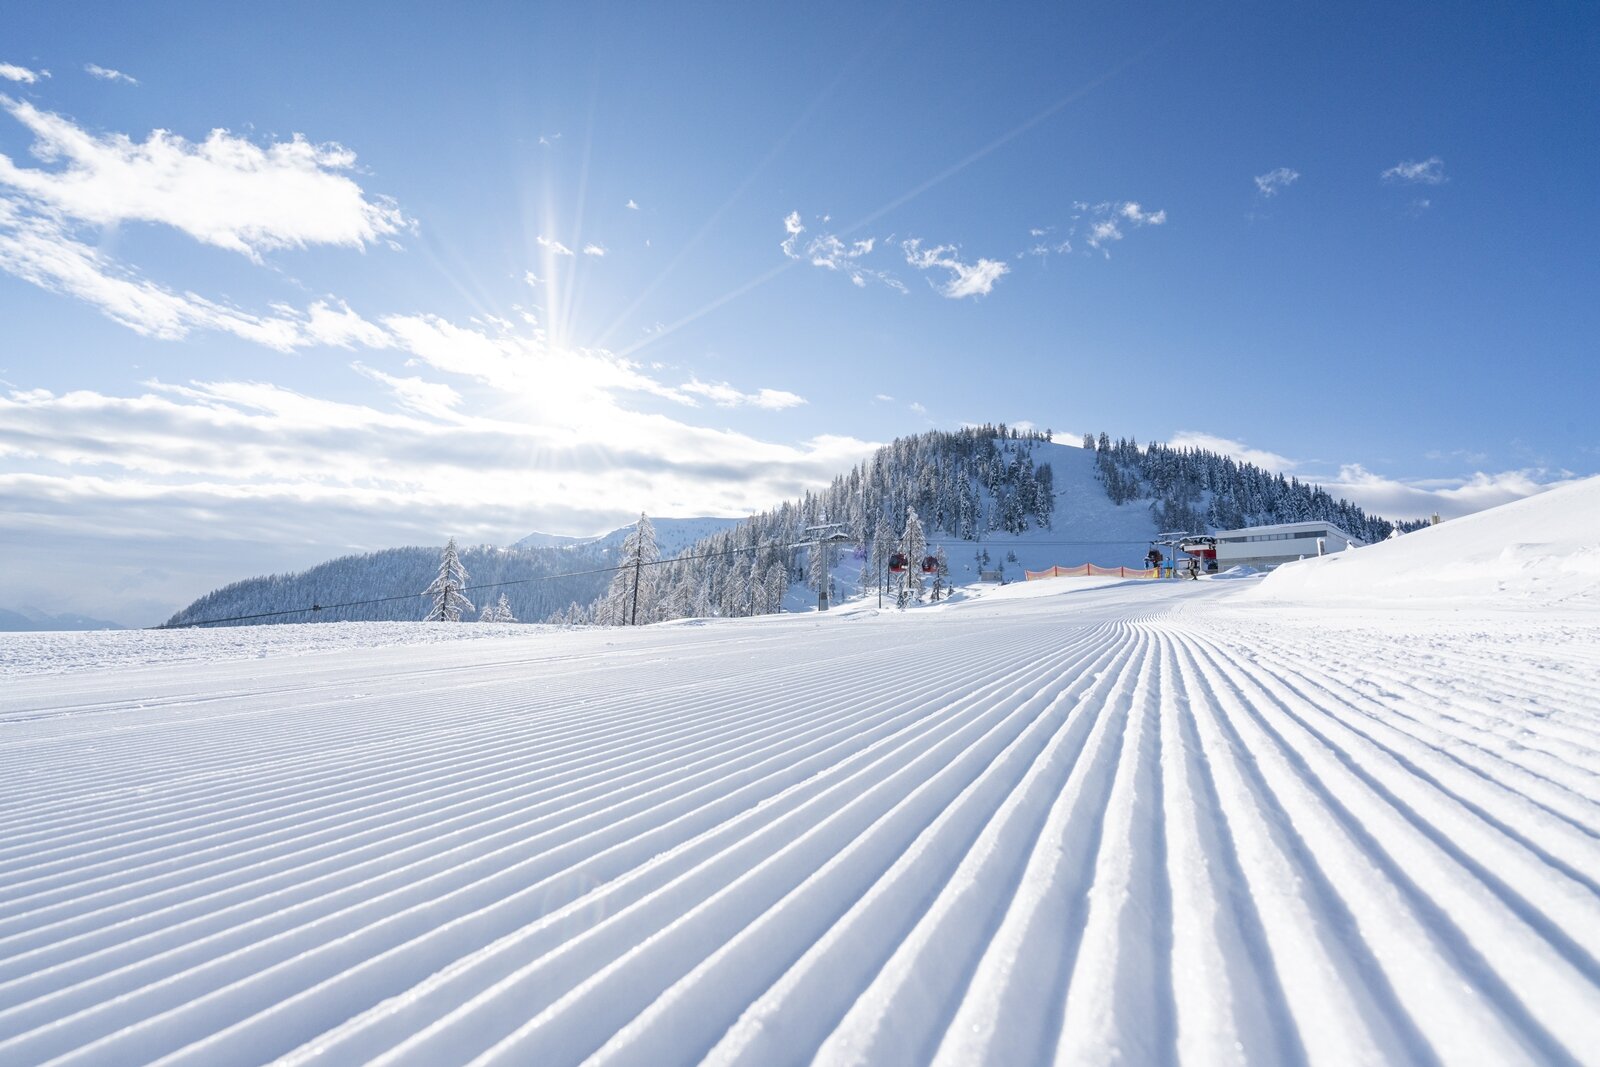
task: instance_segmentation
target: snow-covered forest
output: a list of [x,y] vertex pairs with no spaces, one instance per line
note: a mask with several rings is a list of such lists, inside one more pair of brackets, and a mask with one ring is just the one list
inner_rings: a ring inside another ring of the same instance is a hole
[[1110,499],[1117,504],[1149,498],[1157,524],[1166,529],[1196,532],[1305,521],[1326,521],[1369,543],[1384,539],[1397,527],[1404,533],[1427,524],[1421,520],[1397,522],[1370,515],[1346,500],[1333,498],[1323,487],[1282,476],[1220,454],[1200,449],[1179,449],[1160,444],[1139,445],[1130,439],[1111,441],[1104,431],[1097,438],[1085,437],[1084,447],[1094,449],[1100,478]]
[[1034,460],[1037,446],[1050,440],[1048,433],[1020,432],[1001,424],[897,439],[845,474],[837,476],[828,488],[788,502],[693,544],[677,559],[663,564],[647,599],[649,621],[687,617],[760,615],[779,611],[790,584],[838,579],[830,567],[808,567],[811,550],[793,548],[812,539],[809,530],[836,522],[853,543],[843,548],[863,563],[859,573],[871,577],[882,573],[887,556],[900,549],[909,513],[914,511],[924,527],[964,540],[1049,526],[1055,503],[1051,465]]

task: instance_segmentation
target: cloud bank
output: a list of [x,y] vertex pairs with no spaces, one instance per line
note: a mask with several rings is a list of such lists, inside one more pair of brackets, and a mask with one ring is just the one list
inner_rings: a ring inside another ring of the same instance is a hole
[[412,226],[389,198],[368,198],[348,172],[355,166],[355,154],[335,143],[314,144],[299,135],[263,147],[218,128],[199,144],[163,130],[155,130],[141,143],[121,134],[97,136],[61,117],[0,93],[0,108],[34,134],[33,154],[45,166],[27,167],[0,153],[0,189],[9,190],[13,199],[51,217],[99,226],[141,221],[173,227],[200,242],[241,253],[258,262],[263,251],[323,245],[360,249]]

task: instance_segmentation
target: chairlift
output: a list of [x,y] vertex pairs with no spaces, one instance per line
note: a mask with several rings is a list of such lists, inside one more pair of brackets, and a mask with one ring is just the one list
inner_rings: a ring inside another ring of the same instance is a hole
[[924,557],[921,563],[921,569],[922,573],[930,575],[938,573],[938,558],[932,554]]
[[890,573],[898,574],[902,573],[907,569],[909,561],[907,557],[904,553],[896,552],[889,557],[888,564],[888,569]]

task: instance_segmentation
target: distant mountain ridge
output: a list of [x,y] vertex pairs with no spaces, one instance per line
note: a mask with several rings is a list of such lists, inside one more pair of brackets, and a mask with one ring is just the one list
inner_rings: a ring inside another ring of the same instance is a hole
[[127,629],[123,624],[75,613],[50,614],[28,606],[23,606],[16,610],[0,609],[0,632],[30,632],[112,630]]
[[[165,626],[191,625],[208,620],[248,623],[422,620],[431,602],[421,594],[438,572],[441,546],[409,546],[338,558],[297,573],[255,577],[232,583],[202,596],[172,616]],[[555,548],[505,548],[488,545],[461,547],[459,556],[468,573],[466,594],[476,609],[468,618],[504,593],[517,621],[542,622],[574,604],[587,604],[600,594],[610,576],[605,571],[616,555],[609,546],[595,544]]]
[[[663,556],[673,556],[698,541],[723,530],[730,529],[742,520],[738,518],[716,517],[659,518],[652,516],[651,523],[655,530],[657,544]],[[587,538],[540,533],[533,533],[513,543],[512,548],[530,548],[539,547],[572,548],[587,546],[599,546],[613,549],[618,548],[638,523],[634,522],[602,535]]]

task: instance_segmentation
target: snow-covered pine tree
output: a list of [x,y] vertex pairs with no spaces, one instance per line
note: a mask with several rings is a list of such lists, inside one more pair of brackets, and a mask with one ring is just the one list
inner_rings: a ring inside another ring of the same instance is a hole
[[517,622],[517,619],[506,594],[502,592],[499,596],[495,607],[496,615],[495,621],[505,623]]
[[768,565],[764,581],[771,612],[781,612],[783,608],[783,602],[788,582],[788,570],[781,560],[775,560]]
[[902,537],[902,545],[908,561],[906,569],[902,576],[902,584],[899,606],[903,608],[908,603],[921,604],[924,593],[921,563],[928,550],[921,523],[915,510],[908,508],[905,528]]
[[[831,574],[832,553],[830,544],[819,540],[809,547],[807,584],[812,588],[819,591],[823,589]],[[827,521],[825,517],[820,521],[823,525]]]
[[473,605],[463,592],[468,575],[460,561],[455,541],[451,536],[442,554],[437,576],[424,592],[424,595],[432,595],[435,599],[426,621],[459,622],[463,611],[473,610]]
[[869,560],[871,576],[871,587],[875,587],[885,579],[888,559],[896,550],[896,539],[885,512],[879,511],[877,517]]
[[949,585],[949,567],[944,548],[941,544],[936,551],[937,568],[933,579],[932,598],[936,603],[948,595]]
[[600,623],[607,625],[638,625],[656,621],[659,583],[656,564],[661,560],[653,526],[642,511],[638,522],[623,543],[617,571],[600,606]]

